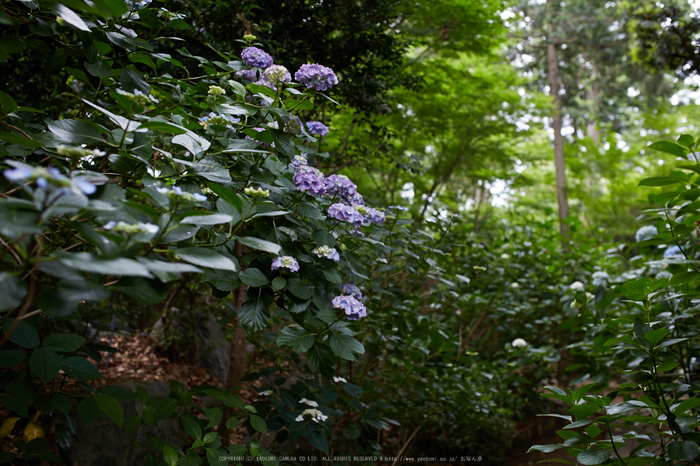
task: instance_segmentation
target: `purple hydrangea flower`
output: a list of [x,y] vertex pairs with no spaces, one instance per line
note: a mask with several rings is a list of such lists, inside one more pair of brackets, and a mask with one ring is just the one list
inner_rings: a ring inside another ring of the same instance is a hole
[[290,256],[282,256],[275,258],[272,262],[271,266],[271,270],[275,270],[281,268],[286,268],[293,272],[299,271],[300,267],[297,260]]
[[347,177],[343,175],[332,175],[325,179],[326,193],[330,195],[340,195],[349,199],[353,198],[357,191],[357,186]]
[[339,254],[336,249],[323,245],[325,246],[320,246],[311,251],[320,258],[324,258],[336,261],[337,262],[340,258]]
[[348,199],[351,204],[354,205],[365,205],[365,203],[362,195],[358,192],[359,193],[355,193],[355,194],[352,198]]
[[348,317],[349,320],[354,321],[361,317],[366,317],[366,307],[362,303],[352,296],[337,296],[332,301],[334,308],[339,309],[343,309]]
[[315,136],[324,137],[328,134],[329,128],[324,124],[318,121],[308,121],[306,125],[310,134]]
[[250,70],[242,70],[238,71],[235,73],[237,77],[246,79],[252,81],[256,81],[257,77],[257,72],[254,68]]
[[289,72],[285,67],[278,65],[272,65],[264,70],[260,80],[255,83],[271,88],[276,91],[278,86],[283,85],[281,84],[291,82],[291,76]]
[[316,168],[306,165],[302,165],[297,168],[293,178],[293,182],[300,190],[308,192],[313,195],[323,195],[325,191],[324,175]]
[[385,223],[385,216],[384,212],[378,210],[370,207],[366,207],[365,210],[366,210],[365,215],[369,221],[375,224],[379,225]]
[[362,300],[362,295],[361,291],[357,285],[350,283],[342,284],[339,289],[345,294],[353,297],[358,300]]
[[262,50],[256,47],[247,47],[242,51],[241,56],[244,63],[249,66],[259,67],[264,69],[269,67],[273,65],[273,60],[271,56]]
[[338,79],[332,69],[318,64],[303,64],[295,74],[295,80],[309,88],[314,88],[318,91],[324,91],[338,84]]
[[365,217],[352,207],[341,203],[337,203],[330,206],[328,210],[328,216],[345,222],[353,223],[355,227],[359,227],[365,221]]
[[295,155],[293,160],[290,164],[289,166],[295,169],[295,170],[302,166],[307,166],[308,164],[307,159],[302,155]]
[[78,177],[74,179],[75,185],[78,190],[87,195],[93,194],[97,190],[96,186],[88,181],[82,177]]

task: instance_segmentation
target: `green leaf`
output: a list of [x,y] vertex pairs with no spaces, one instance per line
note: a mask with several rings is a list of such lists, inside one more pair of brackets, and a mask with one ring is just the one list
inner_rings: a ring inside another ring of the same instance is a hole
[[315,342],[313,346],[309,349],[307,362],[311,370],[315,373],[319,373],[328,378],[332,378],[335,371],[335,367],[336,357],[331,350],[325,343]]
[[218,184],[212,183],[208,183],[207,186],[216,194],[222,199],[226,202],[231,205],[240,213],[242,210],[242,201],[238,195],[233,191]]
[[105,61],[99,60],[98,62],[92,63],[86,61],[84,65],[86,70],[93,76],[98,77],[109,77],[113,75],[113,71],[109,64]]
[[680,157],[685,158],[686,156],[686,149],[674,142],[670,141],[658,141],[651,144],[649,148]]
[[99,379],[103,378],[98,369],[84,357],[72,356],[74,357],[69,357],[63,360],[63,365],[62,367],[68,376],[80,381],[87,380]]
[[58,411],[65,414],[69,412],[73,408],[72,404],[68,398],[63,395],[59,394],[55,394],[51,399],[51,406]]
[[[0,273],[0,296],[3,296],[0,300],[0,312],[8,311],[22,304],[24,301],[27,294],[27,285],[18,277],[5,272]],[[3,222],[10,219],[3,218]]]
[[180,420],[187,433],[196,439],[201,440],[202,436],[202,432],[201,428],[198,423],[194,420],[186,416],[180,416]]
[[259,269],[255,268],[249,268],[244,270],[239,273],[239,279],[245,284],[252,287],[261,287],[267,285],[269,282],[268,278]]
[[6,114],[13,112],[18,108],[17,104],[13,98],[8,94],[4,92],[0,91],[0,105],[3,109]]
[[84,399],[78,404],[77,409],[78,414],[80,415],[86,425],[88,425],[97,420],[100,416],[101,412],[94,399],[92,398]]
[[41,143],[35,140],[22,135],[3,131],[0,131],[0,140],[12,144],[16,144],[32,148],[40,147]]
[[291,137],[283,131],[274,129],[268,129],[272,133],[272,137],[275,143],[275,147],[278,148],[279,152],[290,157],[294,157],[295,153],[295,148],[294,143]]
[[104,144],[105,140],[102,136],[98,125],[89,122],[77,120],[61,120],[57,121],[52,121],[47,124],[50,131],[63,141],[74,144],[85,144],[89,145],[100,144]]
[[188,247],[186,248],[179,248],[173,250],[179,258],[192,264],[215,269],[228,270],[235,272],[238,272],[238,265],[232,260],[215,251],[200,247]]
[[307,284],[300,279],[296,278],[290,278],[287,282],[287,288],[290,293],[299,298],[305,300],[309,299],[313,296],[313,292],[308,288]]
[[304,327],[286,327],[281,331],[276,340],[278,346],[287,346],[291,347],[293,351],[300,352],[304,352],[308,351],[314,343],[314,337]]
[[528,453],[532,451],[540,451],[546,453],[550,453],[559,449],[564,448],[564,446],[562,445],[552,444],[548,444],[546,445],[535,445],[529,448]]
[[54,255],[62,264],[77,270],[106,275],[134,276],[152,278],[154,277],[145,266],[134,260],[125,258],[109,259],[104,259],[89,253],[77,253],[59,252]]
[[152,119],[146,122],[142,122],[140,128],[149,129],[158,132],[169,134],[184,134],[186,131],[186,129],[169,123],[161,120]]
[[0,369],[14,367],[26,358],[25,354],[18,350],[0,350]]
[[218,213],[218,214],[203,215],[197,216],[188,216],[181,220],[181,223],[185,224],[206,225],[213,225],[229,223],[233,220],[232,216],[225,214]]
[[597,465],[605,462],[611,457],[611,453],[607,451],[594,449],[588,449],[583,451],[577,455],[577,460],[582,464],[588,466],[593,465]]
[[250,422],[252,427],[257,431],[263,434],[267,433],[267,426],[265,420],[260,417],[253,414],[252,413],[249,417]]
[[179,458],[176,452],[172,447],[165,445],[163,448],[163,456],[166,463],[170,466],[174,466],[178,464],[178,458]]
[[597,412],[601,408],[596,405],[592,403],[583,403],[585,404],[576,405],[572,407],[568,410],[568,413],[574,415],[578,419],[584,419]]
[[266,327],[270,319],[269,306],[265,303],[263,299],[259,299],[251,301],[246,301],[242,306],[239,315],[239,319],[244,328],[249,332],[255,332],[261,330]]
[[94,399],[99,409],[112,420],[121,428],[124,420],[124,413],[121,404],[114,398],[101,392],[98,392],[94,394]]
[[664,338],[664,337],[670,333],[670,330],[667,328],[658,328],[660,329],[653,330],[644,334],[644,338],[650,343],[654,345]]
[[78,335],[66,333],[56,333],[46,338],[43,342],[44,347],[60,352],[72,352],[77,350],[85,343],[86,339],[83,337]]
[[154,413],[154,422],[158,422],[165,419],[169,418],[176,411],[178,404],[177,400],[168,397],[154,396],[149,400],[148,406],[152,408]]
[[678,139],[678,143],[682,146],[691,150],[695,142],[694,138],[690,135],[686,134],[682,134]]
[[281,246],[275,243],[257,238],[253,237],[238,237],[237,240],[242,244],[251,248],[271,253],[277,255],[281,251]]
[[91,32],[90,28],[86,24],[81,17],[69,8],[59,3],[55,3],[51,5],[51,10],[58,16],[62,18],[68,24],[82,31]]
[[40,338],[34,326],[23,320],[18,321],[14,326],[15,320],[14,318],[2,318],[2,328],[5,335],[9,341],[27,349],[34,348],[40,344]]
[[318,449],[322,451],[327,455],[329,454],[329,448],[325,436],[322,432],[316,431],[312,431],[308,438],[307,438],[313,447]]
[[668,449],[669,457],[674,460],[679,461],[691,461],[695,459],[700,453],[698,446],[695,442],[689,441],[677,441],[668,445]]
[[333,333],[330,339],[330,343],[333,353],[347,360],[354,361],[357,359],[354,353],[363,354],[365,350],[363,345],[353,337],[349,335],[338,333]]
[[286,280],[282,277],[276,277],[276,278],[272,280],[272,287],[275,292],[279,291],[285,287],[286,285]]
[[667,186],[669,185],[686,183],[687,180],[675,177],[651,177],[642,180],[637,186]]
[[32,354],[29,361],[30,369],[45,383],[52,379],[59,374],[62,366],[61,358],[58,356],[54,350],[46,348],[37,348]]

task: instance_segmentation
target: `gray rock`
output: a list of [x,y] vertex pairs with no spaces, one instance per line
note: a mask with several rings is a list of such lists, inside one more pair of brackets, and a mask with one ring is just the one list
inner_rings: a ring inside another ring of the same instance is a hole
[[[80,466],[132,466],[145,464],[145,454],[157,454],[148,444],[146,432],[152,432],[166,442],[183,446],[185,435],[178,431],[178,422],[172,418],[163,420],[150,427],[142,426],[136,434],[128,435],[106,416],[103,415],[87,427],[78,416],[78,433],[74,442],[65,455],[68,464],[76,463]],[[134,391],[137,385],[143,386],[148,392],[151,397],[156,396],[166,397],[170,394],[169,382],[161,381],[124,382],[116,385]],[[142,407],[139,399],[128,402],[121,402],[125,419],[134,416],[142,416]],[[135,447],[134,442],[139,443],[144,448]]]
[[196,327],[197,337],[199,345],[199,363],[202,368],[206,370],[220,381],[225,384],[227,380],[229,371],[231,344],[225,338],[224,333],[221,327],[213,316],[196,313],[197,322]]

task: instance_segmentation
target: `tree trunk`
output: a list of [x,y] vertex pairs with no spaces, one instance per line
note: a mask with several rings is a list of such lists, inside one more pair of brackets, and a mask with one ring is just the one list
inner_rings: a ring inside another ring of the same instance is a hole
[[[552,125],[554,133],[554,142],[556,185],[558,206],[558,211],[560,223],[560,232],[564,238],[569,237],[569,230],[565,223],[565,219],[569,216],[564,150],[564,140],[561,133],[562,125],[562,105],[559,93],[559,72],[557,52],[556,46],[553,40],[551,32],[553,28],[550,22],[549,30],[551,35],[548,38],[549,43],[547,47],[548,77],[553,106]],[[552,3],[551,0],[547,3]]]

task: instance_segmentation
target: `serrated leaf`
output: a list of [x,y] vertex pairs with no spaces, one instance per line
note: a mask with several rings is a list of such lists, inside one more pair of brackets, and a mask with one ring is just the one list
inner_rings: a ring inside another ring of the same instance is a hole
[[344,359],[352,361],[357,360],[355,353],[364,354],[364,346],[357,340],[353,337],[349,335],[338,333],[333,333],[330,339],[330,344],[334,353]]
[[309,349],[308,354],[307,362],[311,370],[315,373],[319,373],[328,378],[332,378],[335,371],[335,367],[336,357],[331,350],[325,343],[315,342],[313,346]]
[[272,287],[275,292],[279,291],[285,287],[287,282],[285,281],[287,280],[282,277],[276,277],[276,278],[272,280]]
[[290,278],[287,282],[287,289],[290,293],[299,298],[305,300],[309,299],[313,296],[313,292],[308,288],[307,284],[300,279],[296,278]]
[[244,270],[239,273],[239,279],[245,284],[252,287],[261,287],[266,285],[270,282],[263,272],[256,268],[249,268]]
[[255,332],[261,330],[266,327],[269,321],[270,317],[269,309],[262,299],[259,300],[247,301],[242,305],[239,315],[239,319],[243,327],[249,332]]
[[286,327],[281,331],[276,340],[278,346],[287,346],[291,347],[293,351],[300,352],[307,352],[314,342],[313,336],[303,327]]

